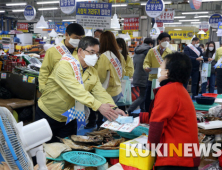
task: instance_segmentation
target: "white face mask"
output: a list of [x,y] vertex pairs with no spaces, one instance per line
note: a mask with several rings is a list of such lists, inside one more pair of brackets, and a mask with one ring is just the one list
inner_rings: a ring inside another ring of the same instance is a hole
[[200,49],[202,50],[203,53],[204,51],[204,49]]
[[209,50],[212,51],[214,50],[214,47],[209,47]]
[[167,48],[169,46],[169,42],[167,41],[163,42],[162,41],[161,45],[163,48]]
[[[161,70],[161,68],[158,68],[158,72],[157,77],[158,79],[163,76],[165,75],[162,75],[161,74],[162,68]],[[164,70],[165,70],[167,69],[163,69]],[[165,76],[165,77],[166,77],[167,76]]]
[[74,39],[70,38],[69,43],[70,44],[75,48],[79,46],[78,45],[80,41],[79,39]]
[[95,66],[95,65],[97,62],[98,58],[96,54],[92,54],[94,55],[85,55],[85,58],[82,59],[85,61],[86,65],[91,66]]
[[195,44],[195,47],[199,47],[199,44]]

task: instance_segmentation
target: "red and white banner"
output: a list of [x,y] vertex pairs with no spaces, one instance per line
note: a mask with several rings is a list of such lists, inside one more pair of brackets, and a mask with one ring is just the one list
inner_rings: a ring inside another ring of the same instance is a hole
[[28,32],[28,23],[17,23],[17,30],[20,31],[24,32]]
[[160,33],[164,32],[163,22],[162,24],[162,22],[158,22],[157,25],[158,29],[159,27]]
[[166,23],[170,23],[174,22],[175,10],[170,8],[169,8],[165,9],[165,10],[160,16],[156,18],[156,22],[159,23],[159,22]]
[[139,18],[124,18],[124,30],[139,30]]
[[201,22],[201,24],[199,26],[199,30],[204,30],[202,31],[207,32],[209,29],[209,22],[205,21]]

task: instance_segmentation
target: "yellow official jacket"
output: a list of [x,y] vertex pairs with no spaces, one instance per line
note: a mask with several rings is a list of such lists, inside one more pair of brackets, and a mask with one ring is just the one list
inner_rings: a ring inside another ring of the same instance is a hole
[[216,50],[215,61],[218,61],[222,56],[222,47],[221,47]]
[[[143,66],[143,69],[148,68],[159,68],[160,66],[160,65],[157,60],[154,53],[153,48],[152,49],[151,48],[145,58]],[[168,48],[166,48],[162,55],[163,60],[165,56],[173,52]],[[153,79],[157,79],[157,74],[149,74],[149,81],[152,81]],[[159,47],[158,45],[157,49],[160,53]]]
[[134,72],[134,67],[132,58],[128,55],[127,57],[125,70],[126,72],[125,76],[128,76],[130,78],[133,76]]
[[[95,111],[97,111],[101,105],[107,103],[115,105],[115,104],[112,98],[106,91],[102,86],[96,69],[92,67],[88,67],[83,73],[82,67],[80,68],[84,85],[84,87],[79,83],[75,77],[75,74],[69,62],[62,60],[57,63],[53,70],[51,74],[47,79],[47,81],[43,93],[38,102],[39,108],[46,114],[53,119],[59,122],[66,122],[66,117],[62,116],[62,114],[71,108],[75,105],[75,100],[76,100],[90,108],[91,108]],[[75,58],[79,60],[77,55]]]
[[[99,59],[95,67],[97,69],[100,80],[102,84],[105,82],[107,76],[107,72],[110,71],[110,78],[108,86],[108,88],[106,89],[109,94],[113,97],[118,95],[122,92],[121,83],[117,73],[115,69],[109,60],[106,56],[105,54],[102,54]],[[125,75],[125,71],[126,63],[124,58],[121,53],[121,57],[122,73],[122,79]]]
[[[42,65],[40,69],[39,77],[38,82],[39,80],[39,90],[42,94],[43,93],[45,86],[46,83],[48,78],[52,71],[54,67],[60,60],[62,56],[61,55],[56,49],[55,47],[53,47],[49,48],[46,52],[45,57],[43,61]],[[75,57],[77,54],[77,50],[75,49],[72,55]],[[64,41],[60,42],[64,44]]]

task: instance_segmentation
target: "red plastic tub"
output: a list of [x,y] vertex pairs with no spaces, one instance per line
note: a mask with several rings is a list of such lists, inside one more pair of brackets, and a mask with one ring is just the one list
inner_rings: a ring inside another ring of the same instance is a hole
[[110,163],[111,165],[115,165],[115,164],[119,163],[119,158],[110,158]]
[[207,97],[212,97],[217,98],[218,94],[212,93],[205,93],[201,95]]

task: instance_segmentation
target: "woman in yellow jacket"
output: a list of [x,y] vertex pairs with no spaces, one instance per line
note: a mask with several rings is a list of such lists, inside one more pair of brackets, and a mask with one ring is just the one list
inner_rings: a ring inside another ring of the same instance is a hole
[[132,59],[129,55],[128,52],[126,44],[124,39],[122,38],[117,38],[116,40],[119,47],[119,52],[123,55],[126,62],[126,66],[125,69],[126,73],[125,76],[128,76],[130,78],[133,76],[134,72],[134,67]]
[[[104,83],[108,82],[106,87],[105,87],[107,91],[112,97],[115,103],[121,98],[122,95],[121,80],[119,80],[125,76],[125,69],[126,63],[123,56],[122,56],[118,50],[118,46],[115,38],[113,33],[109,31],[105,31],[107,32],[102,33],[100,37],[100,50],[99,52],[101,55],[95,67],[97,69],[100,80],[103,85],[104,85]],[[115,62],[114,65],[111,62],[110,57],[113,57],[116,62],[117,66],[119,62],[119,64],[120,65],[115,68],[114,69]],[[118,70],[122,70],[123,71],[118,71]]]

